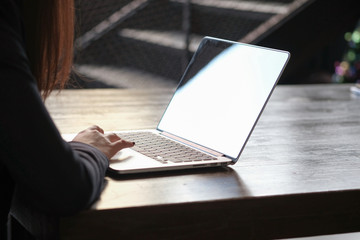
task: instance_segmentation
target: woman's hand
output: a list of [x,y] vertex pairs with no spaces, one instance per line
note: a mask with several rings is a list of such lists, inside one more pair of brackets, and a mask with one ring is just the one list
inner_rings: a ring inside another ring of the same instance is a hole
[[124,140],[114,133],[104,134],[104,130],[97,126],[93,126],[80,132],[73,140],[74,141],[85,143],[97,148],[105,154],[108,158],[109,159],[122,149],[134,146],[135,143]]

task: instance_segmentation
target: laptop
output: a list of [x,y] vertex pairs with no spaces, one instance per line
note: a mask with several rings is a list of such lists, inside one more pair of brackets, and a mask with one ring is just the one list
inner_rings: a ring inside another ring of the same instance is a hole
[[244,148],[290,57],[289,52],[209,37],[204,37],[185,71],[175,92],[158,124],[156,129],[116,132],[122,138],[136,143],[133,148],[120,150],[110,161],[110,171],[123,174],[210,167],[231,165],[237,162]]

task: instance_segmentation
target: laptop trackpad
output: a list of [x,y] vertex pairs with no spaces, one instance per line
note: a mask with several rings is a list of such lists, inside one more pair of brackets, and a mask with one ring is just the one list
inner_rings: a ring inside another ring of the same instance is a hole
[[139,168],[156,167],[163,166],[163,164],[145,156],[131,149],[123,149],[111,158],[110,163],[110,168],[114,170],[135,169]]

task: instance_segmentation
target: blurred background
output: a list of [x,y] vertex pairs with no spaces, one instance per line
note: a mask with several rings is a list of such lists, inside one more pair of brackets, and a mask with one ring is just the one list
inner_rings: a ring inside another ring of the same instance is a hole
[[292,56],[279,84],[300,84],[356,82],[360,77],[360,29],[359,25],[360,11],[357,7],[358,0],[271,0],[267,1],[243,0],[76,0],[76,13],[77,17],[75,61],[76,72],[69,88],[131,88],[176,87],[181,75],[203,36],[216,37],[290,51]]

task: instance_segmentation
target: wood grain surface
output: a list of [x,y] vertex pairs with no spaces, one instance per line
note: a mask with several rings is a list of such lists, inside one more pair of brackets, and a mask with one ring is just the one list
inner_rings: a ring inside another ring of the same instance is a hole
[[[137,174],[132,176],[107,176],[106,186],[99,200],[90,209],[68,218],[59,218],[60,222],[51,233],[45,233],[40,230],[32,231],[38,235],[57,235],[64,239],[205,239],[266,239],[346,232],[360,231],[360,99],[350,94],[350,85],[298,85],[277,87],[237,164],[228,168],[178,171],[167,173]],[[159,120],[174,89],[154,89],[142,90],[120,89],[103,89],[101,90],[66,90],[58,95],[51,96],[46,103],[53,118],[62,133],[75,133],[93,124],[99,125],[107,131],[130,129],[154,128]]]

